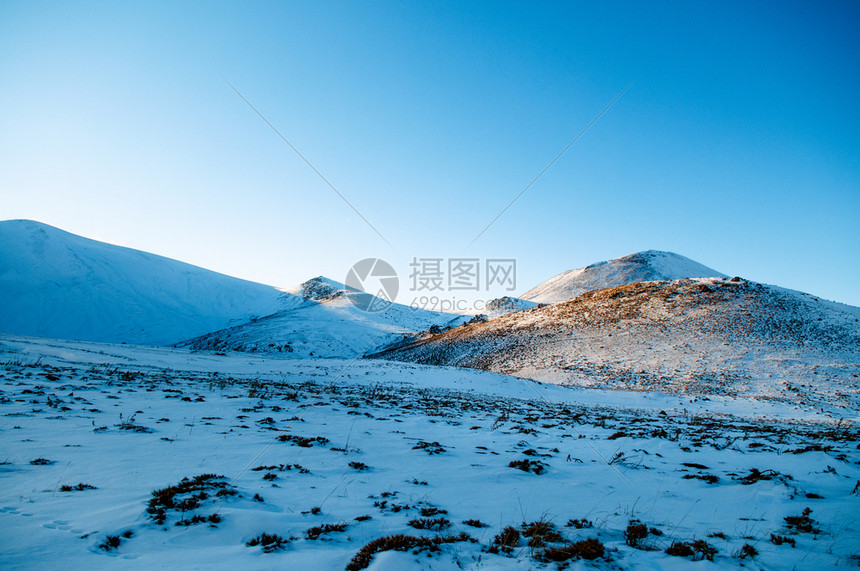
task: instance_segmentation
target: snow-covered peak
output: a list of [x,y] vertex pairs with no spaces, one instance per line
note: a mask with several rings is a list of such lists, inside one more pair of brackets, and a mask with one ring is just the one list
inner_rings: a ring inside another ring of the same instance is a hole
[[655,250],[649,250],[631,254],[611,260],[595,263],[585,267],[564,272],[539,285],[520,296],[522,299],[542,303],[554,303],[571,299],[589,291],[647,281],[656,281],[703,277],[726,277],[725,275],[684,256],[675,253]]

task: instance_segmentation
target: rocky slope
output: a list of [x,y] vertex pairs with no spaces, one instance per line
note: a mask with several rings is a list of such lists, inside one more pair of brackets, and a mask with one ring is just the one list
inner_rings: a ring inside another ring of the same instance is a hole
[[484,323],[475,323],[374,355],[381,358],[428,364],[470,367],[562,384],[680,393],[738,395],[820,403],[824,406],[860,407],[860,308],[825,301],[810,295],[733,278],[704,278],[630,284],[586,293],[573,300],[502,316]]

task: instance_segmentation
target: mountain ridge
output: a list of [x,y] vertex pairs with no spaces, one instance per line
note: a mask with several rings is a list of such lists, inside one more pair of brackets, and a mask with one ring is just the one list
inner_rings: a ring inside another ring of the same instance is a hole
[[296,305],[301,299],[274,287],[229,276],[155,254],[89,239],[40,222],[28,220],[0,221],[0,331],[25,335],[95,341],[122,342],[156,345],[167,344]]

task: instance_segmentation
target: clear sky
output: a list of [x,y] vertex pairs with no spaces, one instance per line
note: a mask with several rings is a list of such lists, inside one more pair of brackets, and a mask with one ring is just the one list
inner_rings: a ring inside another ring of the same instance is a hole
[[[352,262],[374,255],[389,260],[403,275],[412,257],[512,257],[518,260],[518,293],[564,270],[645,249],[675,251],[723,272],[860,306],[860,2],[327,2],[49,2],[4,0],[0,8],[0,219],[31,218],[92,238],[157,253],[236,276],[286,287],[321,274],[343,281]],[[470,247],[470,242],[542,169],[632,81],[624,95]],[[226,84],[229,80],[392,245],[388,245]]]

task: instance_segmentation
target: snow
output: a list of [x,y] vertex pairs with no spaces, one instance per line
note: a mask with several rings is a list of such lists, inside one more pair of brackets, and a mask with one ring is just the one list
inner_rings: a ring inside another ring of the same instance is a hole
[[90,240],[32,220],[0,221],[0,332],[49,337],[159,345],[173,343],[297,305],[302,299],[268,286],[227,276],[156,255]]
[[[377,313],[358,309],[355,290],[321,275],[285,292],[157,256],[89,240],[34,222],[0,222],[0,459],[0,569],[69,568],[340,569],[558,569],[671,569],[715,565],[721,568],[814,569],[857,564],[860,541],[855,505],[860,494],[860,391],[860,309],[723,275],[674,253],[647,251],[564,273],[519,298],[501,298],[489,306],[490,321],[393,305]],[[524,532],[531,522],[545,522],[561,535],[544,537],[544,547],[523,536],[508,550],[493,541],[507,525]],[[604,554],[559,564],[545,561],[552,551],[585,539],[599,540]],[[713,565],[665,553],[677,541],[717,548]],[[382,550],[361,559],[362,548],[399,534],[413,536],[402,550]],[[277,533],[284,545],[268,552],[252,540]],[[631,542],[627,526],[645,523],[647,537]],[[737,557],[745,545],[756,549],[754,560]],[[435,518],[437,530],[419,529],[421,519]],[[413,362],[361,358],[372,353]]]
[[566,271],[533,288],[521,296],[522,299],[540,303],[553,303],[570,300],[586,292],[640,282],[670,280],[701,277],[728,277],[723,274],[681,255],[670,252],[649,250],[632,254],[608,261],[599,262],[583,268]]
[[[860,478],[856,427],[781,403],[729,397],[702,397],[578,389],[547,385],[481,371],[366,360],[276,358],[262,355],[193,353],[186,350],[50,340],[1,335],[0,344],[0,432],[3,441],[0,476],[0,568],[43,568],[60,564],[74,569],[191,567],[213,569],[344,568],[364,544],[399,532],[428,538],[437,535],[408,525],[424,509],[445,510],[446,534],[468,533],[476,542],[445,544],[438,553],[386,552],[375,554],[369,568],[556,569],[535,559],[543,549],[530,549],[522,539],[510,554],[487,552],[502,527],[541,520],[553,523],[566,541],[597,537],[607,549],[602,559],[574,562],[574,568],[669,569],[691,566],[690,558],[673,557],[663,552],[674,541],[704,540],[719,550],[713,565],[735,568],[750,562],[733,556],[746,543],[758,549],[753,567],[780,570],[850,565],[860,546],[855,485]],[[205,473],[221,474],[238,495],[206,498],[186,513],[169,509],[161,526],[146,511],[153,492]],[[664,533],[646,537],[642,550],[626,545],[624,533],[632,518]],[[245,543],[264,531],[291,538],[283,550],[266,553]],[[799,515],[809,506],[818,534],[790,530],[784,517]],[[538,475],[507,466],[512,460],[540,460],[546,470]],[[308,539],[310,527],[346,522],[346,530]],[[218,513],[221,523],[177,526],[179,519]],[[278,438],[283,434],[325,439],[306,448]],[[771,478],[743,484],[753,467]],[[795,540],[796,547],[771,543],[771,533]],[[120,536],[119,548],[106,550],[99,547],[110,536]],[[97,489],[63,492],[60,488],[81,483]],[[565,523],[583,517],[593,526],[579,529]],[[436,443],[444,449],[432,455],[420,442]],[[477,518],[489,527],[473,528],[461,522]],[[349,462],[362,462],[368,470],[350,468]],[[719,478],[712,485],[696,476]],[[33,465],[39,457],[55,463]]]

